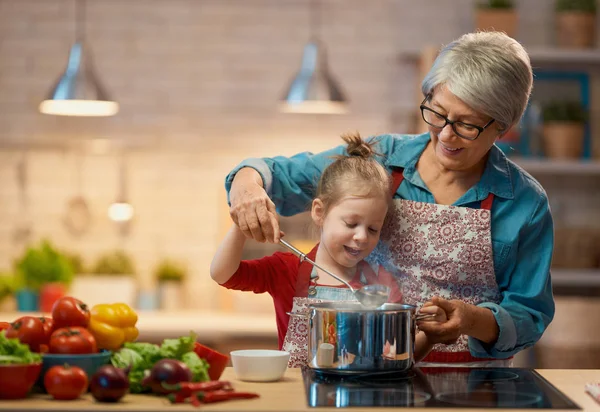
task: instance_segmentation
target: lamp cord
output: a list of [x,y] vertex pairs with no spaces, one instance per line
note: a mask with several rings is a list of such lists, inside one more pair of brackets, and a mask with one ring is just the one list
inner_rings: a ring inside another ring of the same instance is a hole
[[320,17],[321,19],[320,10],[320,4],[319,0],[311,0],[310,5],[310,33],[311,41],[318,43],[320,34]]
[[76,42],[84,43],[85,39],[85,30],[86,4],[86,0],[74,0],[75,4],[75,30]]

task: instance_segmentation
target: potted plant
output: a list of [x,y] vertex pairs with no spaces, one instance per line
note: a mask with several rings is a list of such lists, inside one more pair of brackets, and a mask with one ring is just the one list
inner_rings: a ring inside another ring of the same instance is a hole
[[477,4],[475,15],[476,30],[487,31],[500,31],[504,32],[509,36],[515,38],[517,31],[518,15],[513,0],[479,0]]
[[551,158],[560,158],[564,159],[580,157],[583,151],[583,147],[585,131],[585,124],[588,118],[588,114],[584,107],[578,102],[574,101],[556,101],[545,104],[542,108],[544,153]]
[[73,278],[73,269],[70,262],[64,254],[59,251],[47,240],[42,240],[38,246],[32,246],[27,248],[22,256],[15,263],[15,268],[17,279],[17,299],[18,309],[22,311],[34,311],[41,310],[45,312],[49,312],[55,300],[64,295]]
[[556,26],[556,39],[558,47],[582,49],[580,48],[594,48],[594,41],[596,37],[596,13],[597,7],[596,0],[556,0],[555,6]]
[[16,308],[16,302],[14,296],[16,289],[16,280],[14,274],[10,273],[0,273],[0,312],[13,312]]
[[134,308],[137,292],[136,271],[133,260],[129,254],[122,250],[114,250],[105,253],[99,257],[88,271],[82,264],[82,272],[78,273],[73,282],[71,290],[71,294],[91,306],[101,303],[111,303],[122,302]]
[[154,272],[158,285],[159,304],[161,309],[166,310],[174,310],[181,309],[184,300],[183,289],[183,283],[187,275],[187,269],[182,263],[169,259],[163,259],[156,267]]

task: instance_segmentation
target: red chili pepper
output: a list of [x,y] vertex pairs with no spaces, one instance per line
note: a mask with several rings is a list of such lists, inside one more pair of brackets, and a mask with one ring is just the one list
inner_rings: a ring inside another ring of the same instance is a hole
[[185,395],[181,393],[171,393],[167,395],[167,397],[171,403],[184,403],[188,396]]
[[197,382],[182,382],[175,384],[169,384],[163,381],[160,385],[165,389],[173,393],[181,394],[189,397],[192,393],[200,391],[228,390],[232,390],[231,383],[228,381],[219,381]]
[[198,397],[196,393],[194,393],[190,396],[191,402],[191,404],[195,407],[197,407],[201,406],[201,402]]
[[243,392],[228,391],[222,390],[218,390],[210,392],[199,392],[194,395],[203,403],[211,403],[224,401],[232,399],[250,399],[259,397],[259,395],[255,393]]

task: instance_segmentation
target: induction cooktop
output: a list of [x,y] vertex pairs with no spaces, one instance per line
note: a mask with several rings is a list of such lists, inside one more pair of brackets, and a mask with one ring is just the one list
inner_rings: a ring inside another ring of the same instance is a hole
[[302,372],[309,407],[385,407],[486,408],[557,409],[581,410],[581,408],[535,371],[530,369],[512,368],[416,367],[404,372],[380,372],[345,375],[305,368]]

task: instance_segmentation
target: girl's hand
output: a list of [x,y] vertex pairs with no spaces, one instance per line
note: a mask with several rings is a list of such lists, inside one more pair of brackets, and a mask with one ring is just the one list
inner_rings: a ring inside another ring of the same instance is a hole
[[262,181],[259,174],[254,169],[248,168],[243,168],[236,174],[230,192],[230,215],[232,219],[246,237],[262,243],[266,242],[275,243],[279,243],[280,233],[278,220],[275,206],[262,186]]
[[467,321],[467,304],[459,300],[447,300],[436,296],[430,301],[425,303],[419,313],[436,313],[436,318],[432,320],[429,319],[417,322],[419,329],[425,333],[429,341],[436,343],[450,344],[455,343],[459,336],[462,334],[463,326]]
[[417,322],[420,326],[424,322],[433,322],[442,323],[447,321],[447,316],[445,311],[441,307],[434,305],[431,301],[427,301],[422,307],[419,311],[419,314],[423,314],[434,315],[434,317],[429,318]]

